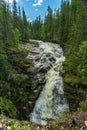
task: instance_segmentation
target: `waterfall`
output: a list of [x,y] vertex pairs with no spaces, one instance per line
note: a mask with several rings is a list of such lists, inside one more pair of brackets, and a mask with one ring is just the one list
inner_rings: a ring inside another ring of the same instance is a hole
[[60,74],[62,71],[62,63],[65,59],[64,55],[63,57],[63,52],[61,47],[59,45],[47,42],[46,43],[39,41],[38,42],[38,48],[36,45],[33,50],[38,53],[32,57],[34,62],[35,66],[39,67],[41,69],[43,68],[48,71],[47,72],[45,75],[44,73],[46,82],[45,84],[42,91],[41,92],[38,99],[37,100],[34,108],[33,111],[30,116],[30,121],[38,124],[45,125],[47,124],[46,119],[55,119],[59,117],[66,111],[68,111],[68,105],[66,99],[64,97],[63,84],[63,80],[61,75]]

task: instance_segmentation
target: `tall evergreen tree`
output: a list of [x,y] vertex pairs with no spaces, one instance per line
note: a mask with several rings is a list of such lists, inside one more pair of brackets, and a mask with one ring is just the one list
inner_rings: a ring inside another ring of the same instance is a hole
[[50,40],[52,39],[53,35],[53,19],[52,15],[53,17],[53,12],[51,8],[49,7],[51,6],[48,6],[47,13],[45,17],[44,26],[44,39],[49,41]]
[[29,41],[29,25],[27,21],[26,15],[23,7],[22,10],[22,19],[23,17],[22,24],[22,41]]
[[16,3],[17,5],[16,0],[13,0],[13,11],[12,9],[13,13],[13,24],[14,28],[18,27],[18,21],[17,12],[17,8]]

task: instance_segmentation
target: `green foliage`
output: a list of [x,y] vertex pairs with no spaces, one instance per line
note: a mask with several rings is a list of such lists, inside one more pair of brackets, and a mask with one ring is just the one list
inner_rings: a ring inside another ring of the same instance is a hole
[[24,130],[33,130],[35,129],[28,127],[30,126],[25,125],[24,128]]
[[62,125],[60,128],[60,130],[64,130],[65,129]]
[[[22,39],[23,41],[21,42],[28,41],[29,39],[29,23],[27,22],[26,15],[24,9],[23,10],[22,17],[20,12],[18,17],[18,10],[16,5],[16,1],[14,0],[13,3],[13,8],[12,13],[11,13],[9,8],[7,4],[4,1],[0,3],[0,20],[1,18],[0,23],[0,40],[7,46],[14,46],[18,47],[17,46],[20,42]],[[23,16],[23,20],[22,18]],[[21,10],[20,11],[21,13]]]
[[86,100],[81,102],[80,102],[79,106],[78,111],[83,111],[83,112],[87,111],[87,97]]
[[[27,51],[24,50],[26,49],[9,48],[9,47],[5,49],[3,45],[4,44],[1,44],[1,48],[0,55],[1,53],[0,62],[0,96],[6,99],[9,99],[15,106],[20,116],[20,108],[21,110],[24,106],[26,106],[29,100],[29,98],[31,95],[31,86],[32,84],[30,76],[27,74],[26,73],[27,69],[30,69],[31,65],[29,60],[27,61],[25,57],[27,56]],[[12,112],[11,114],[9,110],[8,116],[11,116],[12,114]],[[18,104],[22,104],[22,107],[21,108],[19,107],[20,105]],[[7,114],[5,111],[4,114]],[[15,117],[15,115],[12,116]],[[3,104],[5,103],[4,101]]]
[[17,110],[13,103],[11,103],[13,102],[8,99],[1,97],[0,98],[0,110],[1,112],[0,113],[6,114],[8,116],[12,117],[16,117],[17,115]]
[[22,41],[24,42],[29,41],[29,25],[27,21],[26,15],[24,9],[22,7],[22,13],[23,17],[22,24],[22,32],[21,30],[22,34]]
[[66,74],[64,78],[64,82],[72,85],[78,84],[80,81],[79,77],[71,74],[72,75]]
[[25,125],[24,130],[29,130],[29,128],[30,127],[26,126]]
[[11,125],[10,130],[19,130],[19,123],[17,122],[15,122]]
[[45,34],[44,38],[45,40],[50,41],[52,39],[53,31],[53,21],[52,12],[53,12],[51,8],[50,9],[50,5],[49,7],[48,5],[47,14],[45,18],[44,27],[44,36]]
[[79,48],[78,56],[79,56],[80,63],[77,68],[78,72],[78,75],[82,78],[80,79],[84,81],[84,80],[87,74],[86,69],[87,71],[87,41],[85,41],[83,42],[82,43]]
[[[44,28],[43,24],[42,23],[40,15],[39,17],[36,17],[35,21],[33,21],[30,25],[30,37],[33,39],[38,39],[36,40],[40,39],[39,40],[43,38]],[[32,36],[32,34],[33,34],[33,35]]]
[[[21,122],[15,122],[10,126],[10,130],[21,130],[19,129],[28,130],[35,130],[29,126],[29,123],[28,125],[24,124],[21,124]],[[22,127],[22,128],[21,129],[21,127]]]
[[8,75],[8,72],[10,75],[11,71],[11,67],[8,61],[8,59],[5,49],[5,47],[1,41],[0,43],[0,79],[4,80],[7,75]]
[[[29,96],[31,92],[29,90],[32,83],[29,75],[27,74],[26,73],[27,69],[29,69],[31,65],[30,66],[30,61],[27,62],[25,58],[28,52],[22,49],[19,49],[20,45],[19,43],[21,42],[28,41],[29,39],[29,23],[27,22],[26,15],[24,9],[21,17],[21,8],[19,11],[19,17],[18,14],[18,9],[16,5],[16,1],[14,0],[13,1],[13,9],[10,13],[10,11],[9,7],[6,2],[2,1],[1,3],[0,1],[0,108],[1,112],[2,112],[8,116],[13,117],[18,117],[18,114],[21,115],[19,109],[21,109],[26,105],[29,100]],[[19,103],[23,105],[21,106],[23,107],[19,108]]]
[[[13,32],[12,30],[13,40],[13,47],[18,47],[20,40],[20,33],[18,29],[16,27]],[[15,44],[14,45],[14,43],[15,43]]]

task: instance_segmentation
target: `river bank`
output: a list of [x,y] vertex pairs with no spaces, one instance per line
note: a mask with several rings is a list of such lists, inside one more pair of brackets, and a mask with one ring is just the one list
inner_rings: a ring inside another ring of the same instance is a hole
[[[87,112],[75,112],[77,113],[67,114],[63,116],[59,119],[53,120],[55,121],[49,120],[48,121],[48,122],[46,126],[43,126],[28,122],[29,121],[23,121],[25,120],[20,121],[15,119],[12,119],[2,115],[0,115],[0,129],[3,130],[85,130],[87,129],[85,123],[86,125],[87,117]],[[15,129],[12,129],[13,128]]]

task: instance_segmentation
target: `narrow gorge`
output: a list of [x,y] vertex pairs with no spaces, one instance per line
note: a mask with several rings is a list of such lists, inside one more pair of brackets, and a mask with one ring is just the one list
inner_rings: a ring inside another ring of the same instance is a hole
[[38,90],[39,92],[40,93],[34,106],[34,108],[31,114],[30,115],[30,121],[38,124],[45,125],[47,124],[46,120],[49,119],[55,119],[59,117],[66,111],[68,111],[69,107],[68,106],[67,101],[64,96],[63,85],[63,80],[61,74],[63,70],[62,67],[62,63],[65,59],[64,55],[63,57],[63,52],[61,47],[57,44],[46,42],[30,40],[31,44],[27,44],[23,46],[29,51],[27,58],[33,60],[34,67],[35,69],[31,73],[33,80],[33,87],[37,93]]

